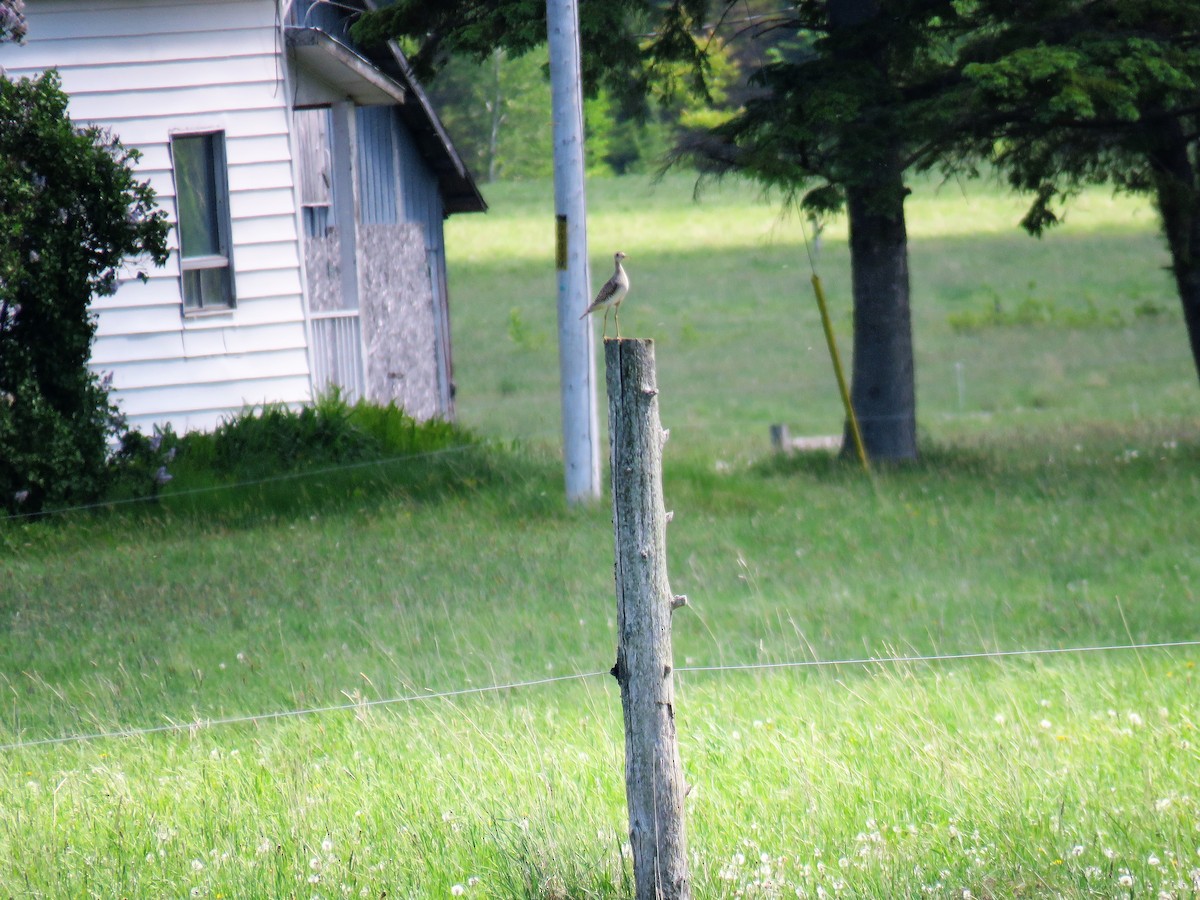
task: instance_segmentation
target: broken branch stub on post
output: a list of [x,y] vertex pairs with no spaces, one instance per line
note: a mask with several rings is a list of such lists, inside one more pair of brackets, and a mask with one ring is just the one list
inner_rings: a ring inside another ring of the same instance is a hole
[[637,900],[690,900],[691,892],[686,850],[683,803],[686,794],[675,726],[671,622],[673,610],[685,604],[686,597],[672,595],[667,577],[665,535],[668,517],[663,503],[661,461],[665,435],[659,418],[653,341],[620,339],[604,342],[609,409],[618,630],[617,662],[612,671],[620,685],[625,728],[627,798]]

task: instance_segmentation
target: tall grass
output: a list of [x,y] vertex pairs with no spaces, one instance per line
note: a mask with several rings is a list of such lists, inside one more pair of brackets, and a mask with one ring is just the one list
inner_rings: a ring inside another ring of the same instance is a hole
[[[962,407],[956,383],[922,382],[923,460],[867,479],[835,456],[769,457],[765,424],[837,431],[837,403],[803,382],[800,347],[815,319],[802,292],[807,276],[772,209],[739,190],[712,195],[723,225],[712,227],[682,188],[624,182],[618,195],[597,184],[593,234],[630,252],[634,286],[622,327],[658,338],[663,423],[672,428],[665,471],[672,584],[692,600],[674,619],[679,721],[696,897],[1192,897],[1200,893],[1196,647],[869,664],[852,660],[1194,640],[1199,565],[1191,523],[1200,495],[1194,375],[1169,343],[1182,340],[1144,209],[1092,197],[1110,218],[1011,274],[993,193],[964,215],[949,192],[912,202],[914,240],[941,240],[952,255],[914,256],[920,362],[961,359],[968,375]],[[497,219],[454,223],[455,329],[460,406],[469,432],[408,424],[396,412],[359,410],[333,452],[296,458],[278,442],[299,424],[249,421],[226,470],[214,449],[178,454],[175,477],[155,502],[0,526],[0,896],[76,896],[628,898],[632,894],[625,836],[620,698],[609,676],[615,637],[608,508],[566,508],[556,451],[538,429],[556,417],[552,328],[536,292],[541,200],[520,185],[491,196]],[[949,319],[978,301],[932,284],[993,284],[1005,309],[1022,284],[1061,285],[1041,322],[983,321],[964,330]],[[1119,325],[1076,320],[1091,278],[1096,308],[1125,317]],[[830,225],[819,263],[835,287],[841,238]],[[1125,286],[1087,261],[1124,259]],[[1162,315],[1135,315],[1121,296],[1164,305]],[[360,429],[388,438],[363,456]]]

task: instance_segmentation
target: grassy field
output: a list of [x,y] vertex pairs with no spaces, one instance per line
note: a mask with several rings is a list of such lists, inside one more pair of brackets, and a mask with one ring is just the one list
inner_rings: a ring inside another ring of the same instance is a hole
[[[1065,231],[1039,243],[1009,231],[1020,205],[984,188],[920,188],[910,203],[923,461],[867,480],[833,457],[771,458],[766,426],[786,421],[796,433],[835,434],[841,420],[810,297],[800,227],[744,186],[727,185],[693,206],[690,181],[595,183],[592,232],[597,280],[610,247],[627,250],[633,283],[622,331],[657,338],[663,423],[672,429],[665,471],[672,584],[693,602],[675,618],[681,748],[686,778],[695,897],[1194,897],[1200,895],[1200,711],[1194,646],[938,660],[894,658],[1196,640],[1200,476],[1196,382],[1148,209],[1098,193],[1084,198]],[[609,509],[565,507],[554,445],[558,409],[547,186],[507,185],[488,191],[492,214],[450,222],[451,274],[460,416],[490,441],[376,466],[196,495],[185,468],[159,504],[0,526],[0,897],[356,897],[629,898],[619,695],[607,671],[615,654]],[[828,227],[818,261],[849,345],[844,232]],[[805,667],[711,669],[793,662]]]
[[[1147,204],[1095,191],[1072,206],[1065,226],[1039,242],[1018,231],[1022,203],[985,185],[919,184],[908,204],[920,429],[931,441],[952,441],[979,434],[991,442],[1010,433],[1104,420],[1187,418],[1194,413],[1196,380],[1162,246]],[[614,249],[626,250],[633,287],[622,311],[623,333],[656,339],[665,420],[689,446],[735,454],[758,453],[766,446],[769,425],[781,421],[800,434],[840,434],[841,409],[809,281],[811,275],[800,222],[750,185],[728,182],[711,186],[693,203],[694,178],[679,174],[657,184],[629,179],[593,182],[589,195],[593,282],[598,284],[610,274]],[[462,418],[487,433],[555,440],[559,430],[552,198],[541,185],[499,185],[487,192],[493,213],[451,219],[448,226],[459,404]],[[849,273],[844,220],[827,227],[817,260],[846,358],[850,349]],[[1028,327],[961,327],[1001,309],[1001,321],[1035,320]]]

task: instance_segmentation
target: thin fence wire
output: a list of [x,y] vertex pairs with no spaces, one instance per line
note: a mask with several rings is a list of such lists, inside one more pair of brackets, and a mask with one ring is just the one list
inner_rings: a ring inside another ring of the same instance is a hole
[[[172,722],[157,726],[135,727],[59,736],[0,744],[0,753],[77,743],[185,732],[192,733],[225,726],[263,723],[272,721],[404,704],[512,691],[570,681],[581,681],[611,675],[609,670],[546,677],[536,679],[323,706],[182,722]],[[673,670],[677,673],[751,672],[767,670],[878,666],[1061,655],[1079,655],[1116,652],[1133,652],[1200,647],[1200,640],[1172,641],[1074,647],[978,651],[922,655],[918,654],[875,657],[858,657],[830,660],[819,659],[757,663],[679,666]]]
[[487,446],[487,442],[477,442],[417,453],[351,463],[347,463],[268,476],[231,483],[184,489],[164,493],[90,503],[52,509],[36,513],[20,513],[0,516],[0,523],[47,517],[179,498],[197,495],[236,490],[268,484],[309,478],[374,467],[380,467],[402,462],[441,457]]
[[608,673],[594,672],[553,676],[539,679],[381,699],[352,702],[325,706],[276,711],[259,714],[234,716],[187,722],[173,722],[157,726],[137,727],[0,744],[0,752],[48,746],[169,733],[189,732],[193,733],[205,729],[242,724],[257,724],[270,721],[401,704],[507,691],[565,681],[589,679]]

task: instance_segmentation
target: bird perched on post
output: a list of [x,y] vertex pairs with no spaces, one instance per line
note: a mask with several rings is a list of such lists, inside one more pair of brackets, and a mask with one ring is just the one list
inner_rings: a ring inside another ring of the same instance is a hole
[[580,318],[584,318],[590,314],[600,309],[604,309],[605,313],[602,337],[606,336],[607,320],[609,309],[613,310],[617,331],[617,337],[620,338],[619,325],[619,306],[629,290],[630,283],[629,278],[622,265],[622,261],[627,257],[624,252],[619,251],[614,254],[615,271],[611,278],[601,287],[595,298]]

